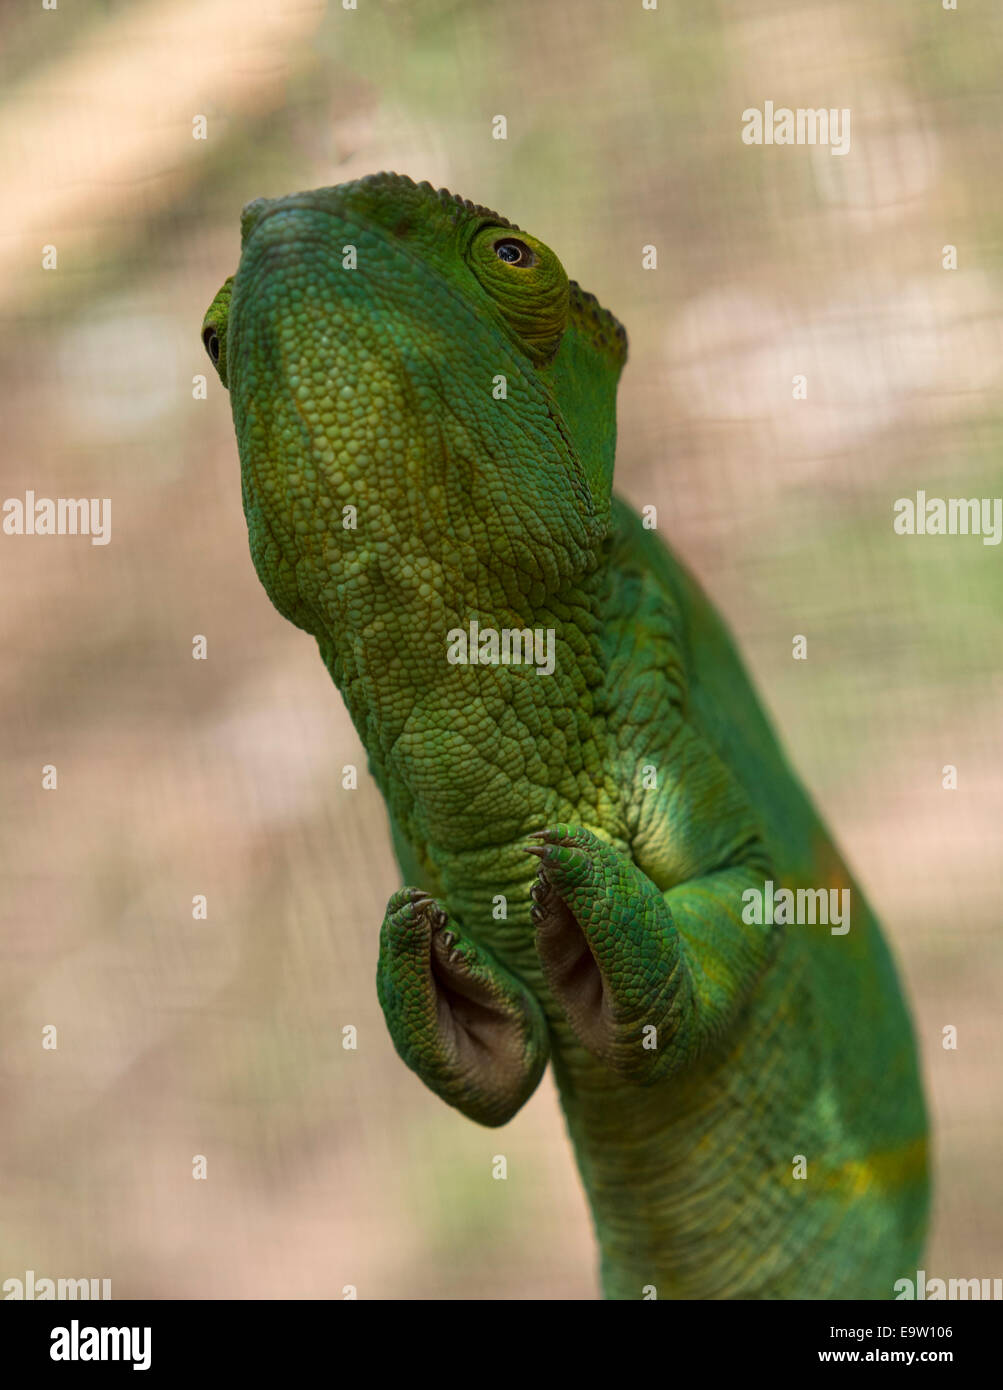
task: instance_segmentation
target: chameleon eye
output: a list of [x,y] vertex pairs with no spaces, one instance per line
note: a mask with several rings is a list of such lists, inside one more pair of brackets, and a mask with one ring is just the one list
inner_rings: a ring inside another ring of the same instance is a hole
[[520,240],[513,238],[505,238],[494,243],[494,250],[498,259],[511,266],[518,268],[528,268],[537,264],[537,257],[530,247]]
[[227,329],[234,277],[230,276],[224,283],[207,311],[202,323],[201,338],[204,346],[224,386],[228,386],[227,359]]
[[569,308],[569,282],[560,261],[548,247],[531,235],[516,228],[503,228],[490,223],[477,229],[464,253],[471,270],[492,300],[495,310],[533,360],[543,363],[555,353],[567,324]]

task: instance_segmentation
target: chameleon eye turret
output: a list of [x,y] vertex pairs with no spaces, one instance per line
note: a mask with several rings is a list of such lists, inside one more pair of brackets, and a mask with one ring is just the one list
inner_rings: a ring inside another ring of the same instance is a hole
[[221,348],[219,335],[215,325],[207,325],[203,332],[203,342],[213,364],[217,365],[220,359]]
[[203,344],[224,386],[228,385],[226,344],[227,340],[227,327],[234,277],[227,278],[208,309],[203,322],[202,331]]

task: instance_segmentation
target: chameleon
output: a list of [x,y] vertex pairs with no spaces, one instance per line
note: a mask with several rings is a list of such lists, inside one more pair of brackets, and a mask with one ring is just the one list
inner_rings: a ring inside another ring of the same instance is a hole
[[[443,1101],[482,1126],[504,1126],[530,1098],[550,1062],[596,1233],[602,1296],[613,1299],[882,1299],[917,1268],[929,1204],[926,1112],[910,1015],[878,923],[781,748],[721,616],[657,530],[613,492],[617,385],[628,353],[625,330],[541,240],[485,207],[401,175],[383,172],[336,186],[251,202],[242,211],[240,260],[205,314],[202,340],[230,398],[252,562],[269,598],[283,616],[312,636],[349,712],[384,800],[403,887],[391,894],[380,929],[376,989],[392,1040],[404,1063]],[[838,892],[849,905],[838,927],[807,908]],[[765,903],[803,903],[802,924]]]

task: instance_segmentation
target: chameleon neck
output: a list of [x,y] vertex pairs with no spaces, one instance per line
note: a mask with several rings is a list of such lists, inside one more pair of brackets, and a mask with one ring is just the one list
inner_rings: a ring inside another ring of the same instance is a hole
[[[539,594],[504,571],[483,574],[461,594],[430,595],[427,620],[416,625],[405,604],[376,603],[379,621],[362,627],[341,626],[338,640],[319,638],[321,655],[343,695],[395,824],[420,855],[453,856],[507,845],[542,825],[557,803],[580,801],[582,779],[602,781],[597,718],[606,682],[602,635],[605,571],[593,560],[588,569]],[[456,710],[464,710],[462,731],[457,725]]]

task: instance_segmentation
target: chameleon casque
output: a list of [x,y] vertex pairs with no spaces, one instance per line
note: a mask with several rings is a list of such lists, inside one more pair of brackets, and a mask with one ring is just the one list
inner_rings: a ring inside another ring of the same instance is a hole
[[[608,1298],[892,1298],[894,1280],[915,1273],[927,1212],[926,1120],[910,1021],[881,931],[780,750],[723,624],[686,570],[612,491],[617,382],[627,354],[623,327],[572,281],[551,249],[491,211],[400,175],[384,175],[249,205],[243,210],[241,263],[208,309],[202,337],[232,400],[252,558],[269,598],[286,618],[313,636],[349,710],[384,798],[405,887],[391,896],[380,933],[377,991],[396,1050],[429,1089],[477,1123],[501,1126],[528,1100],[550,1060],[599,1239],[603,1288]],[[746,902],[768,882],[790,889],[851,888],[852,928],[747,922]],[[538,673],[517,639],[551,633],[555,669]],[[476,665],[446,655],[476,621]]]

